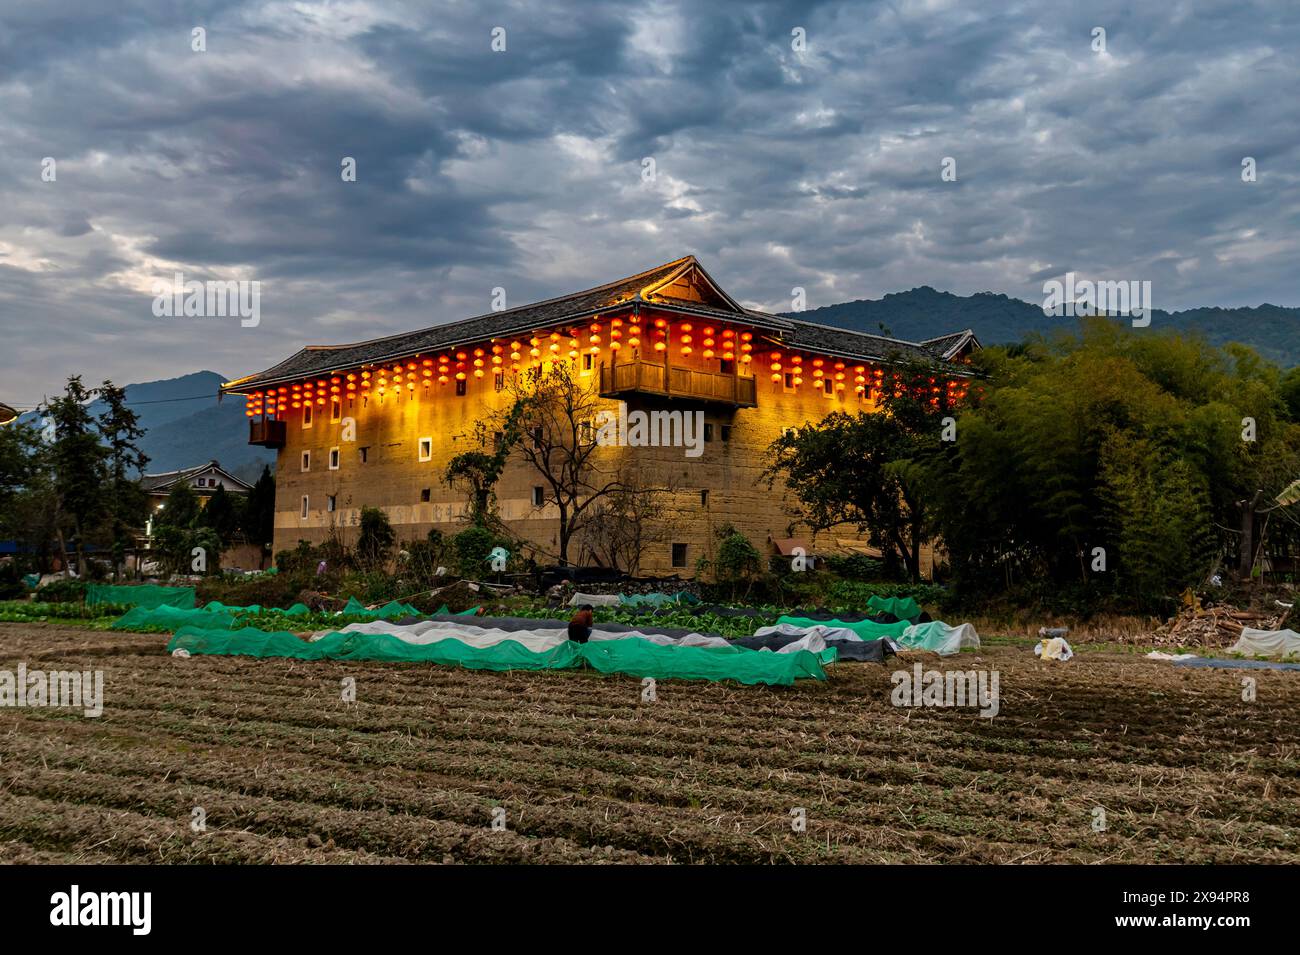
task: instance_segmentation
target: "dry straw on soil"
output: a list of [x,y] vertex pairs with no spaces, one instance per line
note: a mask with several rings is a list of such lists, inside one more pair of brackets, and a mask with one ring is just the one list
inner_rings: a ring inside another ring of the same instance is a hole
[[[164,637],[0,624],[0,666],[93,667],[105,670],[105,711],[98,720],[68,710],[0,709],[0,861],[169,862],[1298,862],[1300,854],[1300,674],[1261,670],[1255,703],[1242,701],[1241,672],[1182,670],[1135,655],[1084,651],[1071,664],[1042,664],[1024,647],[996,647],[940,665],[999,670],[1002,713],[990,722],[971,710],[901,709],[889,705],[891,665],[835,664],[829,683],[775,688],[662,681],[655,704],[641,704],[638,680],[585,673],[486,673],[416,665],[167,657]],[[341,702],[340,680],[355,678],[358,703]],[[490,830],[492,809],[505,807],[508,832]],[[190,831],[194,806],[207,811],[207,832]],[[791,831],[793,808],[807,810],[807,832]],[[1106,810],[1107,830],[1092,830],[1096,806]]]

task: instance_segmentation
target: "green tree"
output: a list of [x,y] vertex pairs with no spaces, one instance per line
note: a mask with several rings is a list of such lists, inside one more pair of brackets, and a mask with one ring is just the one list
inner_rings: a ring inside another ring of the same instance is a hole
[[[1098,318],[1084,323],[1080,334],[1035,340],[1015,349],[989,349],[980,355],[987,393],[982,403],[961,413],[950,454],[927,465],[934,504],[934,530],[947,552],[955,585],[966,595],[992,594],[1008,588],[1035,588],[1044,593],[1077,588],[1091,601],[1116,597],[1146,609],[1160,607],[1190,581],[1209,575],[1215,554],[1235,555],[1245,577],[1258,547],[1259,511],[1300,473],[1300,427],[1288,419],[1280,371],[1239,345],[1214,349],[1196,338],[1157,333],[1137,335],[1117,323]],[[1285,548],[1296,545],[1290,522],[1276,522],[1269,546]],[[1097,547],[1105,552],[1104,571],[1092,556]]]
[[262,473],[246,497],[242,510],[240,526],[246,540],[259,546],[265,554],[274,540],[275,479],[268,467],[264,467]]
[[53,478],[55,516],[53,520],[65,566],[69,564],[68,537],[73,538],[78,572],[84,578],[87,570],[85,550],[99,530],[110,511],[109,494],[108,451],[100,443],[94,420],[87,409],[95,391],[84,387],[78,375],[67,379],[64,394],[45,403],[42,408],[51,438],[49,457]]
[[212,529],[223,550],[234,541],[239,531],[239,518],[236,503],[222,485],[218,485],[208,499],[197,519],[198,525]]
[[941,438],[945,419],[952,411],[946,389],[941,388],[935,398],[935,373],[927,365],[909,365],[896,370],[880,398],[880,410],[853,415],[836,411],[819,421],[788,431],[771,444],[766,475],[769,485],[781,478],[803,521],[816,532],[849,523],[866,532],[873,545],[881,549],[887,569],[902,568],[913,581],[920,578],[920,550],[932,533],[931,491],[935,462],[948,456]]
[[188,530],[194,527],[198,519],[201,508],[199,498],[187,481],[181,479],[172,487],[162,508],[157,513],[154,520],[155,527],[170,527]]
[[127,549],[148,518],[149,497],[139,483],[139,477],[150,460],[139,448],[138,441],[147,433],[139,424],[138,415],[126,405],[126,391],[106,379],[98,390],[98,397],[105,407],[97,421],[100,438],[107,450],[106,466],[109,474],[108,517],[115,577],[121,574]]

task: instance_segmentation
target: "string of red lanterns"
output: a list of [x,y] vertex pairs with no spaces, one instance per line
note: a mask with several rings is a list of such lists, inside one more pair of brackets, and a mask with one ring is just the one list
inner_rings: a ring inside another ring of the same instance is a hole
[[[576,359],[584,352],[594,358],[605,348],[614,356],[624,347],[640,349],[644,328],[635,316],[629,321],[614,317],[604,326],[598,321],[558,330],[541,330],[526,338],[490,341],[487,346],[375,365],[249,393],[245,414],[283,417],[290,409],[297,410],[313,404],[320,407],[335,399],[406,394],[414,400],[418,384],[421,388],[483,378],[489,366],[494,373],[504,373],[508,356],[510,372],[519,372],[524,365],[539,366],[545,360]],[[823,389],[830,380],[834,391],[845,392],[851,382],[856,395],[875,397],[885,393],[885,370],[878,365],[856,364],[802,352],[774,348],[765,355],[772,381],[802,387],[810,364],[814,388]],[[652,319],[650,331],[654,352],[662,354],[675,347],[682,358],[697,353],[705,360],[738,361],[746,367],[755,361],[754,332],[708,325],[698,328],[688,320],[675,324],[661,317]],[[950,403],[962,402],[971,394],[968,379],[930,379],[912,388],[915,395],[937,406],[945,399]],[[897,372],[890,374],[889,388],[899,398],[907,389]]]

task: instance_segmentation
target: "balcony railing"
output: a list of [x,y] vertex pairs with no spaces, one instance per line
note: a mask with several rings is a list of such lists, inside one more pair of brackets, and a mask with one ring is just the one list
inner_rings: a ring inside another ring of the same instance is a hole
[[669,365],[651,361],[637,360],[600,367],[600,393],[602,397],[614,398],[629,394],[642,394],[728,404],[741,407],[753,407],[756,403],[756,386],[754,378]]
[[249,421],[250,429],[249,445],[257,445],[277,449],[284,447],[286,442],[286,422],[282,420],[266,419],[253,419]]

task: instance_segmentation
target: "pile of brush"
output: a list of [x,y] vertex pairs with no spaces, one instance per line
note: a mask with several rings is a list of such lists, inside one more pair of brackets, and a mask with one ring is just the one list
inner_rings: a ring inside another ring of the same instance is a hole
[[1158,646],[1185,646],[1226,647],[1238,641],[1244,627],[1262,630],[1282,630],[1290,608],[1278,608],[1271,612],[1264,610],[1241,610],[1227,606],[1185,606],[1179,613],[1149,635],[1150,642]]

